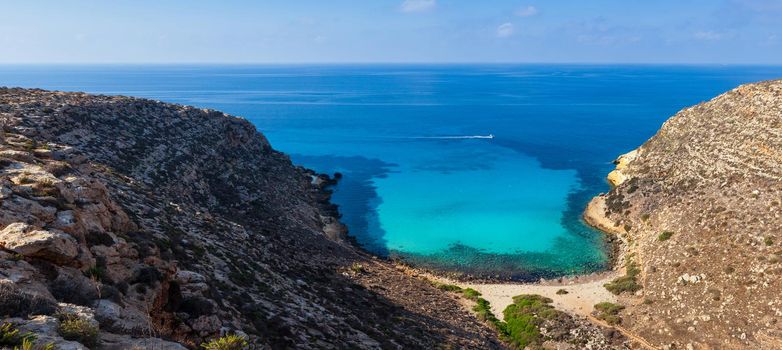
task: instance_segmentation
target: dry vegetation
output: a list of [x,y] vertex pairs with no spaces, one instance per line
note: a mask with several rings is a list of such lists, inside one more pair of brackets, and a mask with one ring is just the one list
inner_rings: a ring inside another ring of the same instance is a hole
[[782,81],[770,81],[740,87],[705,103],[683,110],[666,122],[658,133],[635,152],[624,157],[610,177],[618,186],[610,192],[595,199],[593,203],[604,202],[606,221],[612,222],[616,231],[625,232],[632,251],[634,267],[630,268],[626,277],[607,286],[622,295],[624,310],[605,307],[602,313],[605,319],[621,318],[623,326],[658,346],[671,348],[782,349],[782,277],[782,250],[778,244],[782,228]]

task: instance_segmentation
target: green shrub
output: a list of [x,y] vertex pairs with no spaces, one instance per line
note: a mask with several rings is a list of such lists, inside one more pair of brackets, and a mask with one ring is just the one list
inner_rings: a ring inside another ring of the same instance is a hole
[[619,314],[617,313],[624,309],[624,308],[625,307],[621,305],[608,302],[602,302],[595,305],[594,306],[595,309],[600,312],[611,314]]
[[462,289],[461,287],[449,284],[436,284],[436,287],[441,290],[452,292],[462,293],[463,296],[471,300],[475,300],[475,304],[472,310],[476,313],[477,318],[483,321],[489,322],[502,337],[504,336],[504,323],[495,316],[491,310],[491,307],[489,301],[480,297],[481,293],[471,288]]
[[96,345],[98,341],[98,327],[93,325],[87,320],[80,317],[74,314],[61,314],[57,316],[60,320],[60,324],[58,330],[59,334],[65,339],[75,341],[87,346],[92,347]]
[[14,347],[14,350],[54,350],[55,348],[53,343],[43,344],[35,344],[33,339],[24,339],[19,347]]
[[35,183],[35,180],[31,177],[27,175],[22,175],[17,178],[19,184],[30,184]]
[[450,284],[437,284],[436,287],[437,288],[444,291],[453,292],[461,292],[462,290],[462,288],[458,286]]
[[558,295],[563,295],[568,294],[570,293],[566,290],[564,289],[560,289],[556,291],[557,296]]
[[365,269],[362,264],[355,262],[351,265],[351,271],[352,271],[356,274],[361,274],[365,272]]
[[555,309],[551,304],[552,299],[537,295],[520,295],[513,298],[514,303],[508,306],[503,312],[505,323],[504,329],[506,337],[512,345],[522,349],[529,345],[533,344],[540,345],[543,341],[543,337],[540,333],[539,328],[543,321],[561,317],[565,314]]
[[764,242],[766,246],[770,246],[774,243],[772,238],[770,237],[766,237],[764,241]]
[[102,281],[105,277],[106,273],[104,269],[98,266],[93,266],[88,269],[88,270],[84,272],[84,275],[89,278],[93,279],[97,281]]
[[43,188],[50,188],[55,186],[55,184],[53,180],[49,178],[43,178],[39,180],[36,185],[37,185]]
[[539,330],[539,324],[540,320],[533,315],[524,314],[506,321],[505,330],[510,343],[514,346],[520,349],[524,349],[529,345],[542,343],[542,336]]
[[623,276],[613,280],[613,281],[604,285],[604,287],[612,293],[618,295],[624,292],[629,292],[634,293],[642,288],[637,282],[635,277],[627,276]]
[[12,347],[16,347],[22,345],[26,341],[31,343],[35,338],[34,334],[30,333],[21,333],[13,324],[9,322],[4,322],[0,327],[0,348]]
[[628,259],[626,267],[626,276],[619,277],[608,283],[604,284],[604,287],[612,293],[616,295],[626,292],[634,293],[643,288],[637,281],[637,277],[641,272],[636,263]]
[[648,220],[650,217],[651,216],[647,213],[643,213],[645,214],[642,214],[640,218],[641,218],[642,221],[648,221]]
[[248,349],[248,344],[247,340],[243,337],[235,334],[231,334],[215,339],[211,340],[210,342],[201,344],[201,347],[207,350],[241,350]]
[[663,231],[663,232],[659,234],[658,239],[660,241],[665,241],[672,237],[673,233],[674,232],[668,231]]
[[36,140],[32,140],[28,139],[26,140],[24,140],[22,144],[22,147],[27,150],[33,150],[37,148],[38,146],[38,144]]
[[504,321],[500,320],[492,313],[490,303],[486,300],[479,297],[480,293],[468,288],[463,290],[465,295],[473,295],[476,303],[473,309],[479,319],[489,322],[497,331],[502,339],[510,344],[513,348],[522,349],[528,346],[541,346],[545,340],[540,331],[540,327],[544,321],[569,317],[564,313],[551,306],[552,299],[536,295],[520,295],[513,298],[513,304],[509,305],[503,312]]
[[471,288],[467,288],[462,290],[463,295],[467,298],[471,300],[477,300],[481,295],[481,293]]
[[483,295],[479,292],[471,288],[465,288],[467,289],[462,289],[462,292],[463,296],[471,300],[476,301]]
[[626,265],[626,273],[627,275],[635,277],[639,275],[641,271],[640,270],[635,262],[631,260],[629,260]]
[[480,320],[487,321],[491,323],[498,331],[503,331],[503,326],[502,322],[498,319],[496,317],[491,310],[490,304],[487,300],[479,297],[476,301],[476,304],[473,308],[473,310],[477,315]]
[[596,312],[596,318],[603,320],[611,325],[615,325],[621,323],[621,319],[618,315],[620,311],[624,309],[624,306],[608,302],[602,302],[594,305]]

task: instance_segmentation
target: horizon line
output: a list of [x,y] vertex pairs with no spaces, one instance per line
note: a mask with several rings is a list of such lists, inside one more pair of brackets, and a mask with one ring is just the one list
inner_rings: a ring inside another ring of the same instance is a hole
[[707,62],[575,62],[546,62],[524,61],[475,61],[453,62],[421,61],[387,62],[378,61],[374,62],[359,61],[355,62],[337,62],[333,61],[315,62],[291,62],[287,63],[281,62],[188,62],[181,62],[0,62],[0,66],[114,66],[208,66],[213,65],[230,66],[334,66],[361,65],[365,66],[376,65],[391,65],[406,66],[419,65],[442,66],[469,65],[556,65],[609,66],[613,65],[636,66],[754,66],[781,67],[782,63],[753,63],[739,62],[729,63]]

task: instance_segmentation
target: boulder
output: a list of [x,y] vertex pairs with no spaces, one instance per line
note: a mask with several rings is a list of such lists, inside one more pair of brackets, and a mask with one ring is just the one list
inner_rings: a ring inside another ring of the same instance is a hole
[[36,294],[20,288],[12,282],[5,280],[0,282],[0,315],[19,317],[25,317],[31,315],[52,315],[57,309],[57,305],[55,300],[49,294]]
[[21,288],[32,294],[36,294],[53,299],[50,293],[44,279],[42,279],[37,269],[29,263],[20,259],[14,254],[4,251],[0,251],[0,283],[12,283],[16,288]]
[[203,335],[212,334],[218,333],[222,326],[220,319],[217,315],[202,315],[194,320],[191,324],[192,329],[199,332]]
[[65,210],[57,213],[56,218],[52,225],[54,227],[70,234],[74,233],[76,221],[73,210]]
[[32,153],[24,151],[8,149],[0,150],[0,156],[7,158],[25,162],[28,163],[34,163],[35,159]]
[[103,299],[97,301],[95,305],[95,317],[100,324],[101,329],[123,334],[139,335],[148,334],[153,331],[151,328],[152,322],[147,315],[142,314],[137,308],[133,308],[123,307],[109,300]]
[[39,258],[60,264],[64,264],[73,260],[78,254],[78,242],[71,236],[59,230],[44,230],[38,229],[25,223],[17,222],[9,225],[0,232],[0,245],[8,249],[25,256]]
[[202,296],[205,292],[209,290],[209,286],[206,282],[206,278],[201,274],[191,271],[186,271],[182,270],[177,272],[174,276],[175,281],[180,284],[180,290],[183,296],[188,297]]
[[39,202],[15,195],[10,195],[10,198],[3,200],[0,209],[0,225],[7,225],[18,222],[23,222],[40,227],[54,221],[57,209],[47,205],[41,205]]
[[72,315],[84,320],[88,321],[92,326],[97,327],[99,326],[99,322],[96,319],[95,312],[96,311],[89,307],[66,303],[59,303],[59,312],[65,314]]
[[79,270],[74,268],[67,267],[57,269],[58,276],[50,284],[50,290],[54,297],[62,301],[86,306],[90,306],[98,296],[98,284],[88,278]]
[[141,349],[170,350],[186,350],[187,348],[177,343],[167,341],[157,338],[135,338],[125,335],[120,335],[109,333],[101,333],[101,349],[108,350]]
[[18,325],[18,329],[23,333],[29,332],[35,334],[36,338],[36,344],[50,344],[54,345],[54,349],[63,350],[90,350],[87,347],[75,341],[69,341],[62,338],[58,332],[59,322],[55,317],[49,316],[36,316],[29,319],[19,319],[19,318],[4,320]]
[[193,283],[201,283],[206,282],[206,278],[201,274],[193,271],[181,270],[174,274],[174,279],[179,283],[183,285]]

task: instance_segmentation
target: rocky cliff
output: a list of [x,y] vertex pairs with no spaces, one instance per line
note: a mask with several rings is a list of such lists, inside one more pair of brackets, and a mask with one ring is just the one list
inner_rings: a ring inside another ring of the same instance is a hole
[[[255,348],[307,348],[330,349],[367,348],[500,348],[495,333],[466,312],[456,299],[384,261],[374,259],[338,239],[338,224],[323,185],[325,178],[293,165],[286,155],[276,152],[249,122],[214,111],[131,98],[4,88],[0,90],[0,248],[0,316],[20,330],[34,332],[38,341],[66,349],[191,348],[220,335],[235,333],[247,337]],[[73,320],[84,321],[80,329],[99,329],[97,337],[68,333]]]
[[623,235],[628,243],[627,258],[641,268],[636,280],[643,288],[634,293],[624,292],[623,302],[627,307],[622,313],[623,326],[658,347],[673,349],[781,349],[782,343],[782,240],[782,80],[741,86],[712,100],[683,110],[668,120],[654,137],[617,161],[617,168],[608,178],[616,187],[593,200],[586,214],[587,220],[602,228]]

